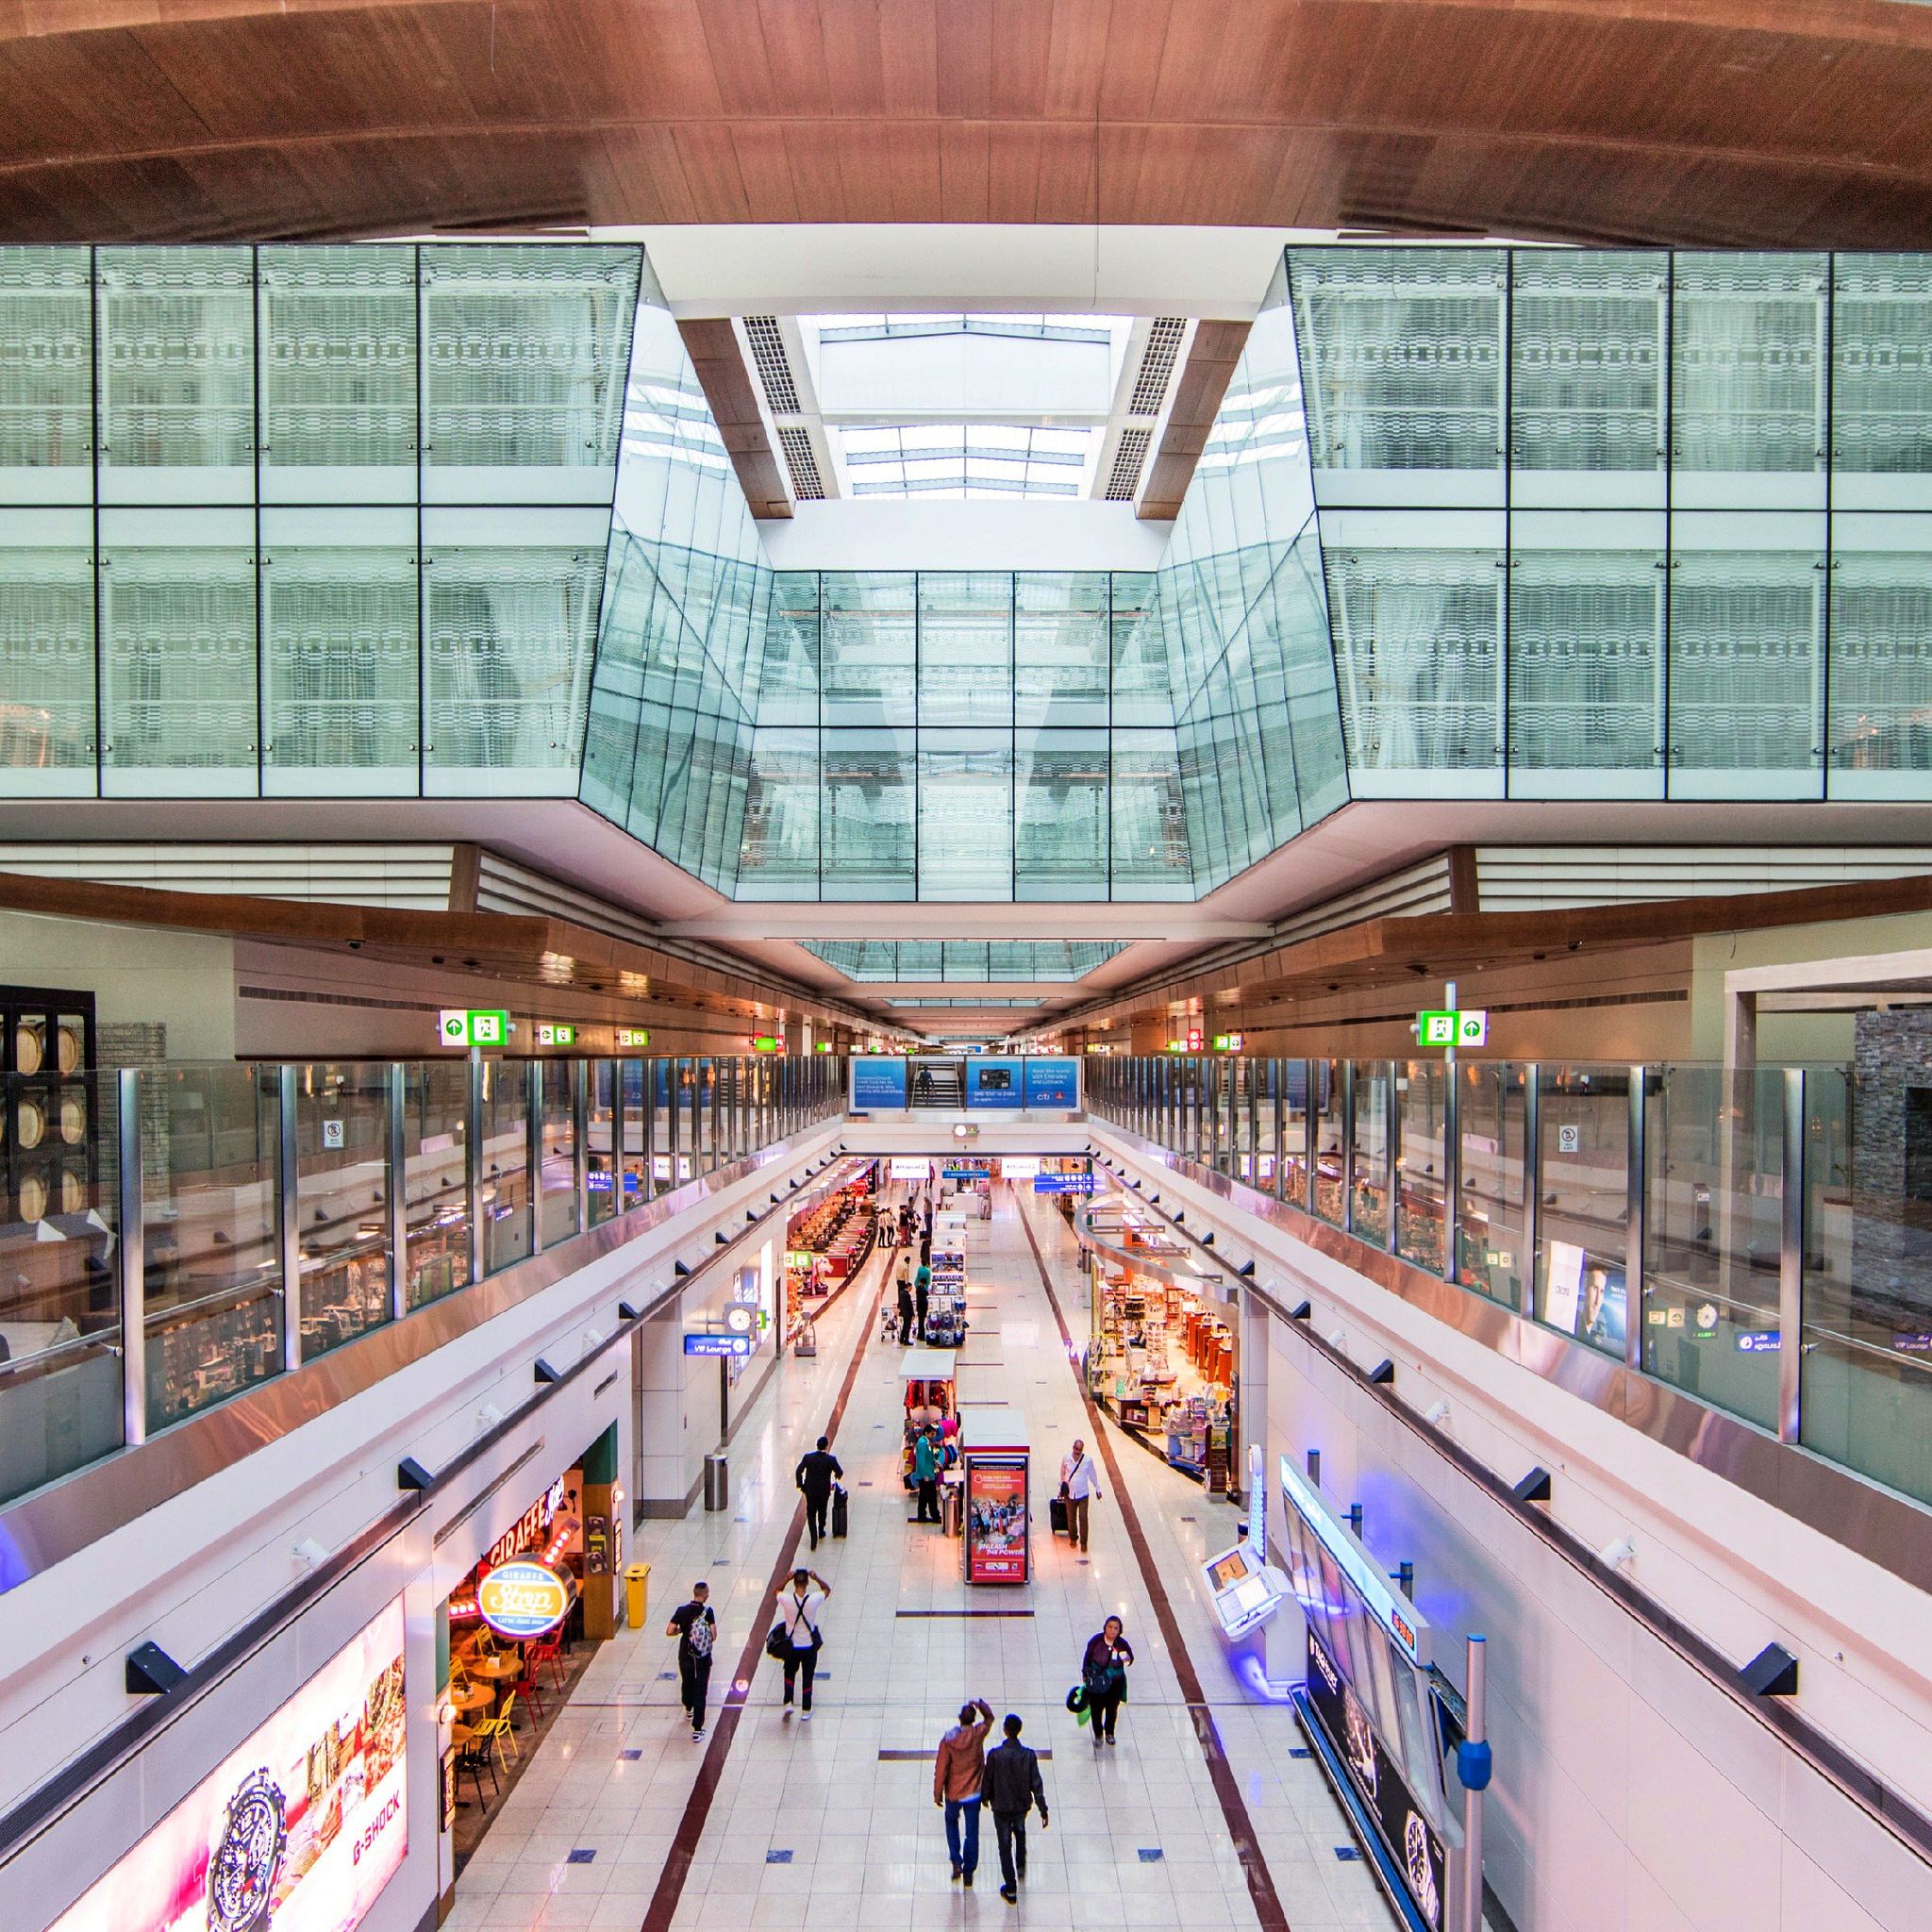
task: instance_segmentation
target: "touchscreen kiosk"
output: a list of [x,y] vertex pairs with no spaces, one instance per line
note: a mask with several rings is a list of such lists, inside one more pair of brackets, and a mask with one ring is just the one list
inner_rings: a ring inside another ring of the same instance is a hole
[[1254,1551],[1245,1542],[1238,1544],[1200,1565],[1215,1612],[1227,1638],[1238,1637],[1259,1624],[1274,1612],[1284,1598]]

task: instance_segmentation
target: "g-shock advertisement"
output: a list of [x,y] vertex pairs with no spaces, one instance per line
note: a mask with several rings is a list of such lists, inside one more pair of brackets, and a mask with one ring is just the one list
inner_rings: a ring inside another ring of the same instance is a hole
[[49,1932],[352,1932],[407,1855],[403,1611],[400,1599],[379,1616],[56,1921]]
[[1446,1857],[1444,1846],[1417,1806],[1398,1767],[1384,1747],[1356,1693],[1312,1631],[1308,1633],[1307,1690],[1311,1706],[1357,1793],[1374,1819],[1414,1905],[1427,1925],[1440,1929],[1446,1887]]

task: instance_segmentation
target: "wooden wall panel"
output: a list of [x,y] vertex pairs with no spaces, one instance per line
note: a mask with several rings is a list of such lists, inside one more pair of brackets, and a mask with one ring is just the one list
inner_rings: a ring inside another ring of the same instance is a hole
[[1174,398],[1136,512],[1144,520],[1173,521],[1176,516],[1250,331],[1248,323],[1199,322],[1175,386]]
[[1874,0],[11,0],[0,20],[0,240],[163,242],[475,229],[524,224],[929,220],[1293,225],[1714,245],[1922,247],[1932,231],[1932,8]]
[[727,319],[680,321],[678,327],[754,517],[765,519],[790,519],[793,512],[779,458],[772,444],[732,323]]

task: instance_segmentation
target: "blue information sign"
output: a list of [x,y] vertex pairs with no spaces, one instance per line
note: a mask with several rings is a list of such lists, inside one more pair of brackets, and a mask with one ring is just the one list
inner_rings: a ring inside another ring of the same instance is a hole
[[686,1333],[683,1339],[685,1355],[699,1357],[746,1357],[754,1352],[754,1339],[750,1334],[728,1333]]
[[851,1064],[851,1108],[856,1112],[882,1109],[904,1109],[907,1106],[907,1062],[900,1057],[855,1057]]
[[1029,1108],[1074,1109],[1079,1104],[1079,1061],[1070,1058],[1030,1058],[1024,1061],[1024,1104]]
[[1040,1174],[1034,1178],[1033,1188],[1036,1194],[1091,1194],[1094,1191],[1094,1176],[1090,1173],[1081,1174]]

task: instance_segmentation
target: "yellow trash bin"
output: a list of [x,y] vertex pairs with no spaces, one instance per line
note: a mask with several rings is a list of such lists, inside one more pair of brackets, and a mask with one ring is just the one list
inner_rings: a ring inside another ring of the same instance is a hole
[[626,1622],[632,1629],[642,1629],[647,1614],[647,1594],[650,1565],[637,1562],[625,1568],[625,1574],[626,1604]]

